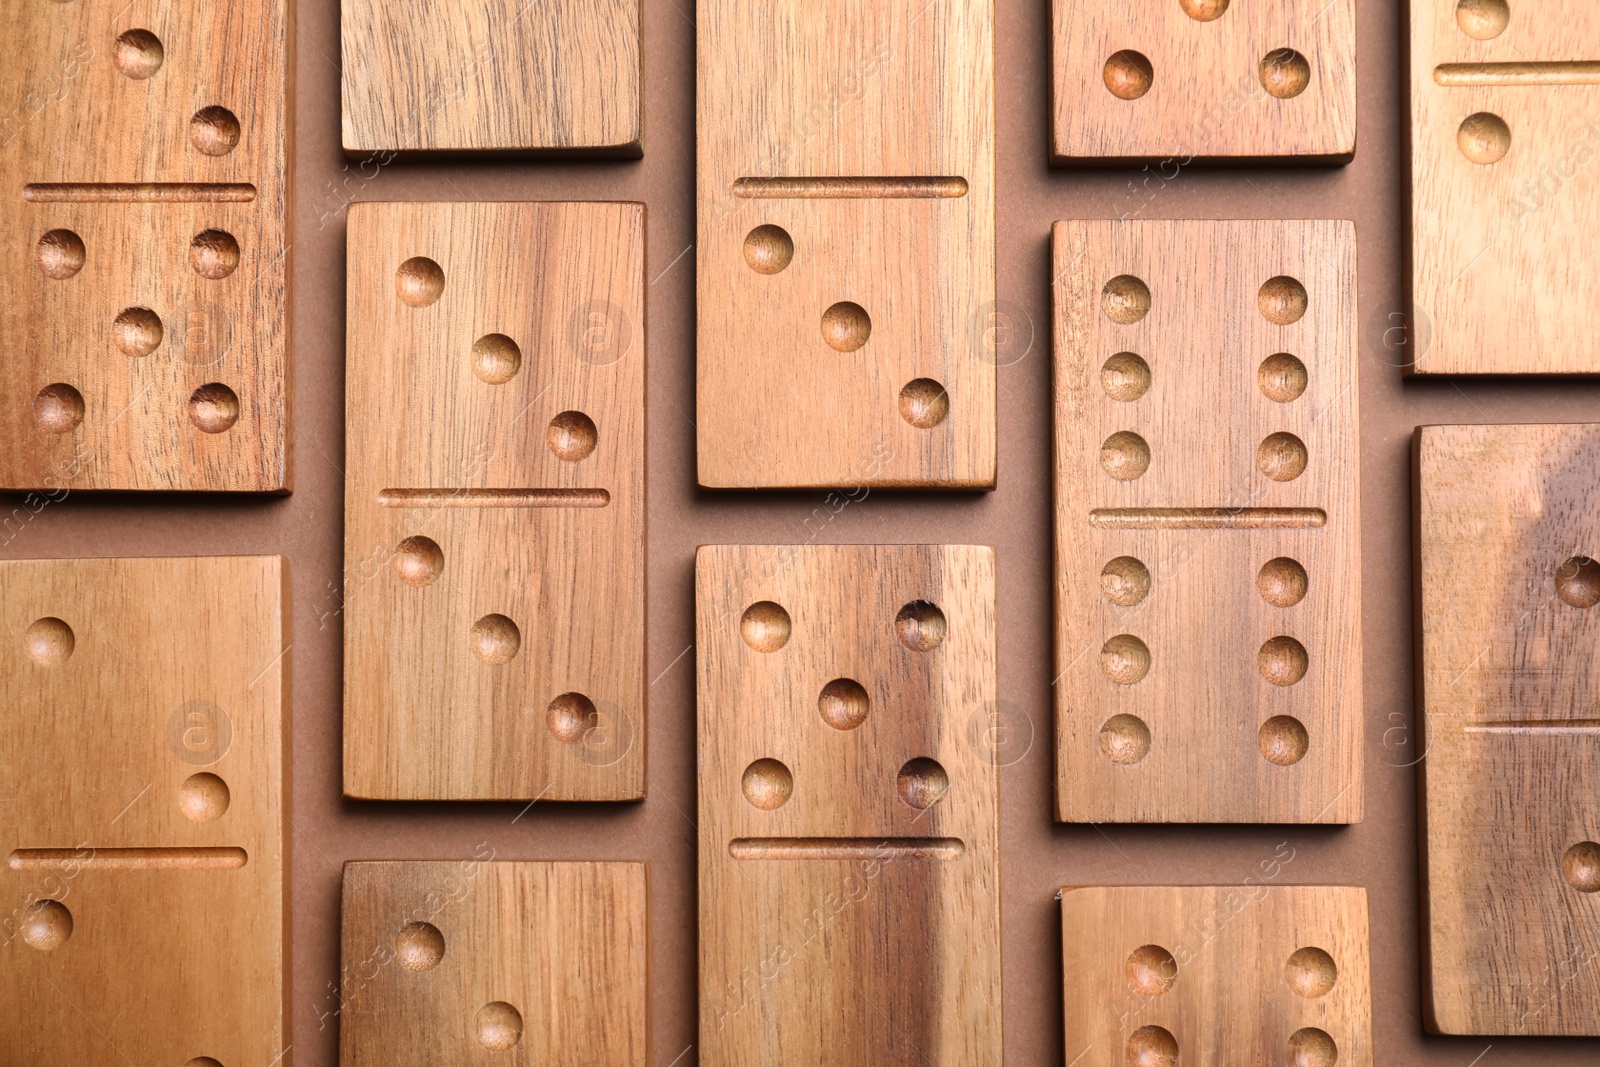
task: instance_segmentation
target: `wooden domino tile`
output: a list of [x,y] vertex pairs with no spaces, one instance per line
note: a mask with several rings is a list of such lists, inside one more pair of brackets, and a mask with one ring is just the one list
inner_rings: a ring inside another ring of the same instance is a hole
[[1591,308],[1600,277],[1593,255],[1600,225],[1594,206],[1600,187],[1592,161],[1600,147],[1594,115],[1600,108],[1600,8],[1573,0],[1410,0],[1411,271],[1413,374],[1600,374],[1600,348],[1594,344]]
[[278,557],[219,557],[0,561],[0,723],[0,856],[0,1002],[0,1063],[46,1067],[123,1063],[242,1067],[277,1062],[287,1050],[287,909],[285,844],[289,567]]
[[648,881],[646,864],[618,862],[495,862],[491,846],[479,845],[471,859],[451,861],[350,862],[344,865],[340,1029],[340,1067],[431,1067],[438,1064],[568,1064],[645,1067],[649,1064],[648,1005]]
[[1354,228],[1347,221],[1058,222],[1054,229],[1055,375],[1057,819],[1070,822],[1355,822],[1361,819],[1361,669]]
[[1169,182],[1191,161],[1349,163],[1356,146],[1356,0],[1282,0],[1267,4],[1221,0],[1175,0],[1130,4],[1104,0],[1053,0],[1051,162],[1065,164],[1159,161],[1158,178]]
[[697,414],[699,483],[710,488],[907,486],[992,489],[996,469],[993,28],[988,0],[909,5],[899,0],[852,0],[848,3],[698,0]]
[[641,154],[640,0],[501,0],[467,5],[450,0],[345,0],[341,8],[343,145],[350,154],[383,153],[380,158],[442,152],[489,156],[576,156],[638,158]]
[[1595,710],[1596,639],[1600,632],[1600,569],[1594,534],[1600,523],[1600,426],[1592,425],[1422,426],[1416,440],[1417,564],[1420,586],[1423,851],[1424,1015],[1429,1031],[1452,1034],[1600,1036],[1600,813],[1592,787],[1600,759],[1600,721]]
[[1171,1067],[1175,1064],[1287,1064],[1296,1067],[1370,1067],[1375,1062],[1372,1042],[1367,897],[1364,888],[1336,886],[1270,886],[1257,884],[1215,887],[1066,887],[1061,893],[1066,1063],[1071,1067]]
[[349,227],[345,625],[345,791],[348,796],[377,799],[626,800],[644,795],[644,208],[639,203],[362,203],[350,207]]
[[123,0],[77,0],[71,3],[8,4],[13,39],[26,42],[0,77],[5,99],[24,105],[0,118],[0,309],[0,336],[5,339],[8,387],[0,400],[0,489],[74,489],[283,491],[289,489],[288,408],[288,132],[285,111],[290,76],[286,0],[174,0],[132,5]]
[[996,704],[995,574],[993,549],[971,546],[701,546],[696,565],[698,697],[700,950],[700,1063],[709,1067],[771,1062],[776,1049],[791,1063],[945,1063],[999,1067],[1001,1054],[996,765],[980,739]]

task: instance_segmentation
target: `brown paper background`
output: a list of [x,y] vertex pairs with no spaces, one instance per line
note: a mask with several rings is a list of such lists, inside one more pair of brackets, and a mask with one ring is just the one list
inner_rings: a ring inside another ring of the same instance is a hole
[[[1424,1037],[1420,1015],[1415,781],[1405,744],[1414,711],[1408,439],[1417,423],[1600,419],[1600,385],[1512,380],[1403,382],[1383,339],[1402,307],[1407,175],[1402,72],[1403,6],[1379,0],[1359,2],[1359,145],[1354,163],[1344,168],[1186,168],[1177,179],[1136,195],[1137,170],[1052,171],[1046,167],[1048,14],[1044,0],[996,0],[999,293],[1034,329],[1031,351],[999,372],[1000,488],[991,494],[874,493],[827,524],[816,542],[983,542],[998,546],[1002,694],[1033,727],[1032,749],[1001,771],[1005,1038],[1010,1064],[1062,1064],[1057,887],[1065,883],[1238,883],[1286,841],[1296,856],[1278,881],[1357,883],[1370,889],[1374,1043],[1379,1064],[1515,1065],[1594,1062],[1596,1042]],[[294,255],[294,495],[275,499],[74,495],[47,508],[0,549],[3,557],[279,553],[293,561],[293,1050],[283,1062],[313,1067],[336,1064],[340,864],[351,858],[458,858],[487,841],[501,858],[649,859],[652,873],[653,1065],[688,1067],[696,1041],[692,554],[698,543],[806,541],[805,521],[822,493],[709,495],[694,488],[693,276],[694,42],[693,0],[644,0],[645,158],[637,163],[394,163],[367,179],[339,151],[338,9],[334,0],[301,0],[294,34],[298,71]],[[1058,218],[1124,215],[1149,218],[1331,217],[1356,219],[1359,246],[1367,817],[1355,828],[1064,827],[1051,824],[1049,362],[1048,225]],[[350,803],[340,798],[340,629],[336,613],[341,560],[345,203],[355,199],[570,199],[635,199],[648,202],[649,799],[640,805],[537,805],[513,825],[521,806]]]

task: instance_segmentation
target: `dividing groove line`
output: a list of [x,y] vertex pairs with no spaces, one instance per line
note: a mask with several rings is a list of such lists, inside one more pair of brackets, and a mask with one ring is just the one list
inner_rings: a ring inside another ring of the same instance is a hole
[[1136,530],[1187,529],[1261,529],[1316,528],[1326,525],[1327,515],[1322,508],[1239,507],[1235,508],[1101,508],[1090,511],[1090,525],[1095,528]]
[[729,842],[728,851],[732,858],[742,860],[831,860],[870,859],[884,860],[915,859],[956,860],[967,854],[964,842],[957,838],[770,838],[736,838]]
[[388,488],[378,494],[378,505],[388,508],[424,509],[429,508],[600,508],[609,505],[610,495],[607,490],[586,488],[470,489],[466,488],[450,489]]
[[741,177],[734,182],[733,191],[736,197],[758,199],[939,199],[964,197],[969,190],[965,178],[950,176],[930,177]]
[[82,869],[120,870],[225,869],[243,868],[247,862],[247,851],[238,847],[165,847],[101,848],[84,846],[79,848],[28,848],[12,850],[7,859],[11,870]]
[[51,203],[242,203],[254,201],[257,195],[256,186],[246,183],[30,183],[23,187],[23,199],[30,202]]
[[1463,728],[1464,732],[1471,734],[1526,735],[1541,734],[1600,734],[1600,719],[1570,719],[1566,720],[1506,720],[1469,722]]
[[1529,62],[1497,62],[1440,64],[1434,68],[1435,82],[1442,86],[1523,86],[1600,84],[1600,61],[1533,61]]

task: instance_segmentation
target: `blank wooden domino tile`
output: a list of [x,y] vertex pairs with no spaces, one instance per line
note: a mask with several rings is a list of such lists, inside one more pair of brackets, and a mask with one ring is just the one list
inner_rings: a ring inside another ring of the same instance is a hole
[[1420,583],[1421,693],[1424,922],[1424,1017],[1429,1030],[1448,1034],[1600,1036],[1600,982],[1593,962],[1600,951],[1600,811],[1593,785],[1600,758],[1600,720],[1596,714],[1597,639],[1600,635],[1600,425],[1475,425],[1421,427],[1416,439],[1417,560]]
[[340,991],[340,1062],[343,1067],[434,1067],[439,1064],[558,1064],[576,1067],[648,1067],[648,877],[645,863],[491,861],[494,849],[481,845],[472,859],[452,861],[349,862],[344,867],[342,929],[343,982]]
[[1270,886],[1255,884],[1217,887],[1065,887],[1061,892],[1066,1062],[1070,1067],[1228,1067],[1239,1064],[1288,1064],[1292,1067],[1365,1067],[1373,1065],[1367,895],[1362,887]]
[[1280,0],[1269,5],[1246,0],[1157,0],[1132,4],[1106,0],[1053,0],[1053,91],[1052,162],[1062,164],[1161,161],[1157,176],[1168,181],[1192,161],[1262,161],[1346,163],[1353,157],[1356,141],[1356,0]]
[[345,791],[369,799],[627,800],[644,796],[644,210],[638,203],[363,203],[349,212],[345,637]]
[[641,156],[641,99],[640,0],[500,0],[465,5],[451,0],[346,0],[342,5],[342,119],[344,148],[351,154],[382,153],[379,158],[439,152],[507,156],[580,156],[634,158]]
[[122,1063],[240,1067],[275,1062],[287,1051],[287,911],[285,839],[289,569],[278,557],[38,560],[0,562],[0,770],[5,816],[0,822],[0,1000],[0,1064],[35,1067]]

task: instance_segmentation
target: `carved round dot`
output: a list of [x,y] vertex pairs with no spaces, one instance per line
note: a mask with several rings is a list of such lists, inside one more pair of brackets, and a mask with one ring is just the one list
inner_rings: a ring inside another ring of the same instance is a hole
[[897,638],[907,648],[917,652],[928,652],[938,647],[946,639],[948,627],[946,617],[938,606],[926,600],[916,600],[904,605],[896,615],[895,624]]
[[240,248],[236,239],[224,230],[208,229],[198,234],[191,240],[190,259],[192,267],[198,275],[209,280],[220,280],[229,276],[237,269],[240,258]]
[[1119,714],[1110,718],[1102,725],[1099,735],[1100,748],[1109,760],[1120,765],[1130,765],[1138,763],[1148,755],[1151,745],[1151,734],[1145,722],[1132,714]]
[[480,1044],[492,1051],[503,1051],[511,1049],[519,1043],[523,1033],[523,1020],[519,1011],[508,1003],[497,1001],[485,1005],[476,1012],[474,1023],[476,1035]]
[[1584,841],[1571,846],[1564,854],[1561,861],[1562,875],[1569,885],[1581,892],[1590,893],[1600,891],[1600,843]]
[[1294,952],[1288,959],[1285,968],[1285,980],[1290,989],[1301,997],[1311,999],[1320,998],[1332,990],[1337,980],[1337,967],[1331,955],[1323,949],[1315,947],[1303,947]]
[[35,397],[33,410],[35,422],[42,431],[58,434],[70,432],[82,423],[85,413],[85,402],[78,390],[66,383],[55,383],[42,388]]
[[1136,993],[1145,997],[1155,997],[1167,993],[1175,983],[1177,975],[1177,964],[1171,953],[1160,945],[1148,944],[1134,950],[1126,960],[1125,973],[1128,985]]
[[949,790],[950,784],[946,771],[936,760],[926,757],[917,757],[902,766],[897,777],[897,786],[900,797],[908,806],[920,810],[925,810],[940,802]]
[[1151,295],[1149,289],[1141,279],[1131,275],[1118,275],[1107,282],[1103,288],[1101,301],[1104,314],[1114,322],[1123,325],[1130,325],[1144,318],[1151,308]]
[[1258,68],[1260,82],[1269,95],[1281,99],[1293,98],[1303,93],[1310,83],[1311,74],[1309,62],[1304,55],[1293,49],[1285,47],[1273,50],[1263,57]]
[[396,547],[392,561],[395,572],[405,584],[415,587],[422,587],[430,584],[438,578],[444,566],[444,554],[436,541],[424,535],[412,535],[401,541]]
[[198,388],[191,395],[189,402],[189,417],[194,426],[208,435],[223,433],[235,425],[240,415],[240,404],[237,396],[232,389],[222,383],[209,383]]
[[520,630],[511,619],[504,615],[495,613],[483,616],[473,625],[470,635],[470,646],[474,654],[483,662],[490,665],[500,665],[509,661],[517,654],[520,647]]
[[1508,153],[1511,143],[1511,132],[1505,121],[1495,114],[1484,112],[1477,112],[1466,117],[1459,126],[1457,136],[1458,148],[1469,161],[1481,165],[1489,165],[1497,162]]
[[1148,443],[1138,434],[1128,431],[1120,431],[1109,436],[1101,446],[1100,461],[1103,468],[1112,478],[1125,481],[1136,479],[1145,473],[1151,461],[1151,453]]
[[1135,1030],[1126,1043],[1126,1061],[1129,1067],[1175,1067],[1178,1055],[1178,1045],[1173,1035],[1161,1026],[1147,1025]]
[[1264,360],[1258,370],[1258,382],[1261,392],[1269,399],[1279,403],[1287,403],[1297,399],[1304,393],[1308,383],[1308,371],[1302,361],[1289,353],[1277,353]]
[[821,691],[818,702],[820,714],[825,722],[835,729],[843,731],[853,730],[864,723],[868,715],[870,703],[866,690],[856,681],[845,677],[828,682]]
[[1102,367],[1101,374],[1102,385],[1107,395],[1116,401],[1129,402],[1137,400],[1147,392],[1151,383],[1151,371],[1146,361],[1136,354],[1129,352],[1119,352],[1106,360]]
[[754,762],[747,767],[741,779],[741,787],[746,800],[754,807],[764,810],[774,810],[783,806],[792,796],[794,786],[792,774],[784,764],[775,759],[763,758]]
[[120,312],[113,321],[113,342],[122,353],[133,358],[148,356],[161,345],[164,335],[164,329],[161,319],[153,310],[145,307],[129,307]]
[[929,378],[919,378],[907,383],[900,391],[898,406],[902,418],[912,426],[921,429],[930,429],[940,424],[947,418],[949,411],[949,400],[947,392],[941,383]]
[[1556,594],[1567,604],[1582,609],[1593,608],[1600,600],[1600,563],[1587,556],[1575,556],[1566,560],[1557,568],[1555,582]]
[[47,277],[57,280],[64,280],[72,277],[81,271],[86,261],[86,248],[80,236],[70,229],[60,228],[48,231],[41,236],[37,244],[37,251],[40,268]]
[[1464,33],[1477,40],[1490,40],[1503,33],[1509,22],[1510,10],[1506,0],[1458,0],[1456,7],[1456,20]]
[[1258,448],[1257,457],[1259,469],[1270,479],[1279,482],[1291,481],[1303,474],[1308,462],[1308,454],[1305,444],[1295,435],[1285,432],[1277,432],[1264,439]]
[[164,47],[159,38],[147,29],[131,29],[118,36],[113,49],[113,64],[119,72],[130,79],[143,80],[150,78],[160,69],[164,60]]
[[1120,685],[1132,685],[1143,679],[1147,675],[1151,665],[1151,655],[1148,648],[1142,640],[1130,634],[1118,634],[1109,639],[1103,646],[1100,655],[1100,663],[1107,678]]
[[564,461],[575,462],[582,460],[594,452],[598,441],[597,429],[593,421],[581,411],[565,411],[556,415],[548,425],[546,436],[547,444],[552,453]]
[[433,924],[422,921],[412,921],[403,926],[396,936],[394,942],[395,958],[405,970],[418,973],[427,971],[438,965],[445,951],[445,943],[442,933]]
[[1300,761],[1309,749],[1309,736],[1303,724],[1292,716],[1274,716],[1262,724],[1258,731],[1258,746],[1264,759],[1278,766],[1290,766]]
[[473,343],[471,351],[473,373],[479,380],[492,385],[500,385],[509,381],[519,372],[522,361],[522,353],[515,341],[504,334],[492,333],[479,338]]
[[740,622],[740,633],[746,644],[756,652],[769,653],[779,651],[788,641],[792,632],[792,622],[788,613],[782,606],[770,601],[760,601],[751,605],[743,612]]
[[1148,57],[1134,50],[1120,50],[1108,57],[1103,69],[1103,78],[1107,89],[1115,96],[1124,100],[1134,100],[1148,93],[1153,83],[1153,68]]
[[1337,1047],[1332,1037],[1323,1030],[1312,1026],[1296,1030],[1289,1038],[1286,1048],[1287,1061],[1290,1067],[1334,1067],[1338,1059]]
[[599,724],[599,714],[592,700],[582,693],[570,692],[558,695],[547,705],[546,724],[551,734],[564,743],[575,744],[582,742]]
[[25,944],[39,951],[50,951],[59,947],[69,939],[73,930],[73,921],[70,911],[57,900],[38,900],[26,909],[22,917],[20,935]]
[[225,1067],[221,1062],[211,1057],[203,1056],[195,1057],[185,1062],[184,1067]]
[[237,147],[241,138],[241,127],[238,119],[233,112],[223,106],[211,105],[196,112],[191,120],[190,128],[191,142],[198,151],[207,156],[216,157],[227,155]]
[[1258,653],[1258,668],[1263,678],[1274,685],[1284,687],[1296,684],[1304,677],[1308,668],[1308,656],[1305,647],[1293,637],[1278,635],[1264,642]]
[[1295,278],[1279,275],[1268,279],[1258,290],[1258,308],[1261,315],[1274,324],[1285,326],[1299,321],[1308,309],[1308,295],[1303,285]]
[[1278,607],[1287,608],[1299,603],[1308,592],[1309,580],[1304,567],[1296,560],[1286,557],[1277,557],[1266,562],[1258,572],[1257,583],[1259,593],[1266,602]]
[[1101,588],[1104,596],[1112,602],[1121,606],[1133,606],[1142,601],[1149,593],[1152,580],[1147,567],[1137,558],[1130,556],[1120,556],[1111,560],[1103,567],[1100,577]]
[[219,818],[227,811],[231,798],[229,787],[221,777],[209,772],[201,772],[188,777],[180,787],[178,801],[179,807],[184,816],[194,822],[209,822]]
[[1179,0],[1180,6],[1186,15],[1197,21],[1206,22],[1219,18],[1227,11],[1229,4],[1229,0]]
[[744,257],[749,267],[758,274],[771,275],[781,272],[791,263],[794,253],[793,241],[789,233],[781,227],[773,224],[765,224],[752,229],[745,238],[743,248]]
[[426,307],[436,302],[441,296],[445,286],[445,277],[441,267],[431,259],[420,255],[405,260],[396,271],[396,288],[399,299],[409,306],[416,308]]
[[43,617],[31,623],[24,632],[23,645],[25,653],[34,661],[42,665],[56,665],[64,662],[72,656],[75,646],[75,635],[67,623],[57,617]]
[[823,338],[830,347],[840,352],[856,351],[866,344],[870,337],[872,326],[870,318],[866,310],[856,303],[845,301],[833,304],[823,313],[821,324]]

